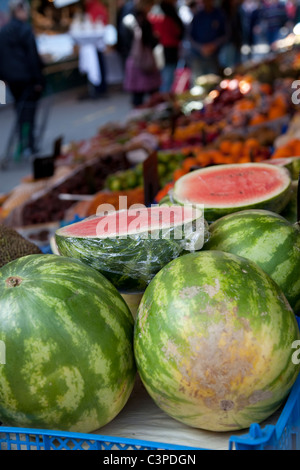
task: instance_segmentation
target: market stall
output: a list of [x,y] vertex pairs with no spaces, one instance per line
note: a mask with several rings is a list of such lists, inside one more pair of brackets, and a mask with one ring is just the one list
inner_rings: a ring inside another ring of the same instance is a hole
[[[53,175],[40,179],[31,177],[2,197],[0,214],[3,224],[40,249],[40,254],[26,257],[12,252],[12,263],[5,263],[0,271],[5,301],[12,296],[13,323],[21,329],[24,312],[17,293],[21,290],[28,301],[27,338],[0,332],[0,341],[23,351],[24,361],[16,370],[17,359],[9,363],[9,348],[0,381],[4,387],[0,434],[0,448],[119,449],[299,449],[299,341],[300,285],[299,179],[300,163],[299,112],[293,97],[293,82],[299,77],[299,51],[296,45],[272,57],[268,63],[244,65],[229,77],[207,77],[198,87],[180,95],[158,93],[144,106],[129,115],[126,122],[104,125],[92,139],[68,143],[55,158]],[[32,394],[38,397],[38,409],[33,419],[28,410]],[[24,413],[17,412],[16,400],[24,407]]]
[[110,2],[107,6],[109,13],[109,24],[106,28],[100,24],[92,25],[84,13],[84,8],[81,1],[72,1],[66,0],[58,2],[52,2],[40,0],[31,0],[32,23],[36,36],[38,49],[46,66],[44,71],[47,77],[50,89],[55,92],[86,84],[89,72],[82,64],[82,56],[81,52],[82,40],[86,44],[89,37],[89,44],[95,43],[95,37],[99,46],[100,41],[102,49],[107,71],[107,82],[111,85],[119,85],[123,79],[123,73],[121,61],[114,47],[116,43],[115,14],[114,2]]

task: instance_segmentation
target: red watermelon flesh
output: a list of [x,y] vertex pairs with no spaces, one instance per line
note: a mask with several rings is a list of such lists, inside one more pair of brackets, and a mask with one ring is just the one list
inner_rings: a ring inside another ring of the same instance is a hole
[[105,215],[88,218],[83,221],[67,226],[60,230],[60,234],[66,236],[79,237],[81,236],[85,238],[93,237],[106,238],[104,237],[123,236],[138,233],[142,233],[160,229],[166,229],[170,227],[174,227],[188,223],[201,216],[201,212],[189,206],[185,207],[181,206],[170,206],[166,207],[156,206],[150,208],[144,207],[118,211],[113,211]]
[[57,230],[55,238],[59,253],[64,256],[76,258],[98,270],[112,282],[121,292],[143,292],[151,280],[160,269],[172,260],[188,251],[200,250],[203,246],[207,233],[207,225],[204,219],[202,211],[190,206],[159,206],[132,208],[128,210],[113,211],[104,216],[98,215]]
[[286,169],[276,165],[261,163],[249,163],[247,164],[228,164],[209,167],[194,171],[180,178],[175,184],[173,192],[173,198],[176,203],[182,204],[203,205],[207,220],[213,220],[233,211],[248,208],[263,208],[278,212],[282,211],[289,201],[290,196],[291,178],[289,173]]

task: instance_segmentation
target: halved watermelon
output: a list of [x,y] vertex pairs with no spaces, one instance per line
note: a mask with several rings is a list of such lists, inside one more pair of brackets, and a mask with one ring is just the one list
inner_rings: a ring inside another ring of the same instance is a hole
[[293,180],[298,180],[300,169],[300,157],[296,156],[291,156],[293,157],[276,158],[272,158],[267,161],[270,164],[281,166],[286,168],[290,171],[292,179]]
[[264,209],[279,213],[285,208],[288,203],[291,196],[291,177],[289,171],[285,168],[275,165],[263,163],[246,163],[244,164],[228,164],[212,166],[197,170],[187,174],[176,181],[171,198],[176,203],[183,205],[191,205],[196,206],[201,205],[205,211],[204,216],[207,221],[211,222],[227,214],[244,209],[257,208]]
[[156,206],[116,211],[100,216],[94,216],[77,223],[59,229],[56,233],[56,244],[61,255],[79,259],[101,272],[122,292],[142,292],[154,276],[164,265],[187,251],[195,251],[201,249],[204,243],[207,232],[203,212],[190,206],[184,207],[178,205],[167,207]]

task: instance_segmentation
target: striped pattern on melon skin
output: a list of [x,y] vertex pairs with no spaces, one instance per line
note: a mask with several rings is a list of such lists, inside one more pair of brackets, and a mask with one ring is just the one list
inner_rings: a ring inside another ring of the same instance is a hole
[[188,254],[171,262],[157,274],[146,290],[140,304],[135,325],[134,342],[135,357],[140,376],[148,392],[157,405],[173,418],[190,426],[215,431],[231,431],[246,428],[253,422],[261,422],[278,409],[292,386],[299,372],[299,366],[292,364],[292,342],[300,338],[296,319],[283,293],[270,277],[254,263],[231,254],[203,250],[194,254]]
[[[9,264],[0,270],[0,339],[6,345],[6,364],[0,365],[0,421],[9,426],[55,429],[77,432],[92,432],[113,419],[125,405],[131,393],[134,384],[136,369],[133,353],[133,318],[126,304],[118,292],[103,276],[79,261],[52,255],[36,255],[25,257]],[[11,276],[18,276],[23,280],[18,287],[8,287],[6,280]]]
[[210,237],[208,241],[205,245],[205,249],[210,250],[219,250],[235,254],[249,259],[255,262],[272,277],[282,290],[295,313],[300,313],[300,233],[299,226],[293,225],[281,216],[272,212],[260,210],[250,210],[248,211],[243,211],[223,217],[210,225]]
[[[290,223],[295,224],[297,221],[297,201],[298,185],[298,181],[293,181],[292,184],[291,193],[291,197],[289,202],[285,208],[281,213],[282,216],[287,219]],[[300,157],[299,160],[300,162]]]
[[143,292],[151,280],[162,267],[172,260],[182,255],[190,239],[192,247],[195,240],[202,247],[204,242],[207,238],[208,228],[201,213],[200,217],[195,221],[186,224],[186,231],[182,231],[183,239],[176,239],[176,226],[157,231],[155,237],[144,238],[142,234],[131,235],[127,237],[102,238],[94,237],[73,237],[69,235],[65,235],[59,229],[56,233],[56,244],[61,255],[78,259],[102,273],[120,292]]

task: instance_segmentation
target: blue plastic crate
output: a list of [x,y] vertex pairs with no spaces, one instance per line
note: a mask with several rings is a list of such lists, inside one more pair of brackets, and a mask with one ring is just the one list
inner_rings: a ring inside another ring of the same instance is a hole
[[229,449],[244,450],[300,450],[300,374],[299,374],[280,415],[275,425],[266,425],[263,429],[259,424],[254,423],[250,426],[249,433],[241,436],[232,436],[229,440]]
[[[0,426],[0,450],[188,450],[213,450],[200,447],[179,446],[166,443],[94,434],[75,433],[59,431],[10,427]],[[249,427],[249,432],[238,436],[230,436],[228,443],[228,450],[300,450],[300,373],[283,407],[279,417],[275,425],[268,424],[263,427],[255,422]],[[300,318],[297,317],[298,324],[300,328]]]
[[47,430],[4,427],[0,427],[0,450],[196,450],[206,450],[206,449],[184,446],[179,446],[166,443],[146,441],[142,440],[123,438],[93,434],[74,433],[68,432]]

